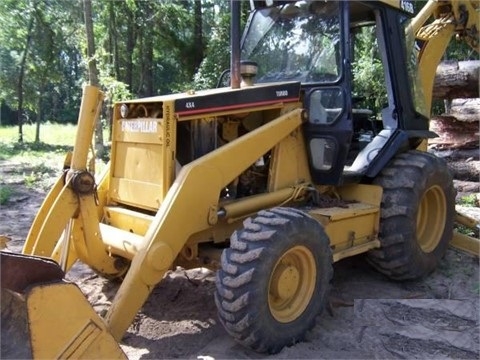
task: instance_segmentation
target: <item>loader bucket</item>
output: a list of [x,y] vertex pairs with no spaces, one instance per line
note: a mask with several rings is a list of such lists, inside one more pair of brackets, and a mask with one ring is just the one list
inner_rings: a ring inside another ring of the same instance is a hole
[[85,297],[76,285],[63,280],[63,272],[54,260],[2,251],[0,260],[1,270],[1,349],[0,359],[37,359],[41,358],[56,359],[64,358],[87,359],[125,359],[126,356],[108,331],[104,322],[95,312]]

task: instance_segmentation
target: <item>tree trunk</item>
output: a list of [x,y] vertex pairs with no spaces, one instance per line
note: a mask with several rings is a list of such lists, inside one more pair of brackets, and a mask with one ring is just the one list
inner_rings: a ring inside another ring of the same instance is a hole
[[117,38],[117,28],[115,10],[114,5],[117,3],[114,1],[109,1],[109,33],[111,44],[112,51],[113,55],[112,63],[115,70],[115,79],[121,79],[119,63],[119,58]]
[[40,141],[40,134],[41,122],[43,117],[43,113],[42,100],[45,86],[42,85],[40,91],[40,95],[38,96],[37,103],[37,113],[36,124],[35,139],[34,143],[39,143]]
[[136,38],[135,29],[135,15],[132,10],[127,8],[126,12],[127,14],[127,28],[126,51],[127,60],[126,67],[126,77],[125,81],[128,86],[130,91],[134,92],[133,85],[133,54],[135,46],[135,36]]
[[442,61],[437,69],[433,91],[433,98],[438,99],[474,98],[479,97],[479,82],[480,60],[470,61]]
[[20,63],[19,75],[17,89],[18,102],[17,113],[17,120],[19,133],[18,134],[18,142],[23,143],[23,82],[25,73],[25,69],[26,61],[31,42],[33,25],[34,25],[34,17],[31,13],[30,20],[28,25],[27,34],[24,51],[23,51]]
[[[35,16],[37,27],[36,25],[35,31],[41,33],[42,53],[42,57],[46,63],[54,66],[55,62],[55,57],[54,44],[55,34],[50,25],[45,19],[43,11],[38,7],[34,6],[35,10]],[[39,74],[40,81],[38,86],[39,90],[37,101],[35,139],[35,143],[40,143],[40,132],[41,124],[45,116],[47,115],[45,110],[43,101],[48,88],[47,84],[49,76],[49,71],[48,67],[42,67],[41,71]],[[50,98],[51,103],[54,102]]]
[[154,69],[153,60],[153,45],[154,47],[153,39],[153,35],[149,34],[145,40],[145,80],[146,84],[145,89],[145,96],[154,96],[154,78],[153,67]]
[[[141,81],[142,85],[139,94],[142,96],[150,96],[154,95],[154,85],[153,62],[154,32],[151,26],[147,24],[147,26],[144,25],[138,35],[141,36]],[[153,13],[154,9],[149,1],[142,3],[143,12],[148,14]]]
[[197,71],[202,61],[204,56],[203,51],[203,34],[202,30],[203,26],[202,9],[202,2],[199,0],[195,0],[194,7],[194,64],[193,74]]
[[[95,53],[95,45],[93,28],[92,11],[92,5],[91,0],[84,0],[84,10],[85,22],[87,41],[87,52],[89,75],[89,79],[90,85],[99,87],[98,72],[96,64]],[[99,158],[103,157],[105,151],[104,147],[103,136],[103,131],[101,121],[99,116],[97,119],[95,130],[95,146],[97,157]]]

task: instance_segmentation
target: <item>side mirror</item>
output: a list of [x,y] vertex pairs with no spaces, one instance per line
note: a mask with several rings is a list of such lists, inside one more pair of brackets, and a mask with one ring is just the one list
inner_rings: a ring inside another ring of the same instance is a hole
[[223,71],[220,76],[217,83],[216,88],[227,87],[231,86],[230,85],[231,79],[231,74],[230,69],[227,69]]

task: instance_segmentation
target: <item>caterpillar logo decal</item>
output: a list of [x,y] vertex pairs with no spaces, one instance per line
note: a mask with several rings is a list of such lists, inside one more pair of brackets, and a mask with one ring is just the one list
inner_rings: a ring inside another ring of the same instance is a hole
[[142,133],[157,133],[158,125],[157,121],[151,120],[121,120],[121,132]]

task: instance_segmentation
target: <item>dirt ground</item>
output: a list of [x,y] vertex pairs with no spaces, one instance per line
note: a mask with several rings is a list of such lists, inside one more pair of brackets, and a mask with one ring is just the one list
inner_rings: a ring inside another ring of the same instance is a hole
[[[450,248],[436,271],[425,279],[419,281],[393,282],[370,268],[362,256],[336,262],[329,310],[318,317],[317,324],[308,334],[306,341],[284,349],[279,354],[268,356],[252,352],[235,343],[223,329],[217,318],[213,297],[214,287],[214,274],[204,269],[185,270],[181,269],[171,272],[155,289],[123,339],[121,346],[130,359],[158,359],[162,358],[207,359],[396,359],[414,358],[429,359],[480,359],[479,336],[479,314],[480,306],[479,263],[477,258]],[[8,250],[20,251],[34,217],[46,193],[38,187],[28,189],[20,178],[14,176],[16,164],[0,162],[0,182],[9,186],[13,193],[6,204],[0,207],[0,234],[8,237]],[[78,284],[98,313],[108,308],[118,286],[99,277],[83,265],[77,264],[67,277]]]

